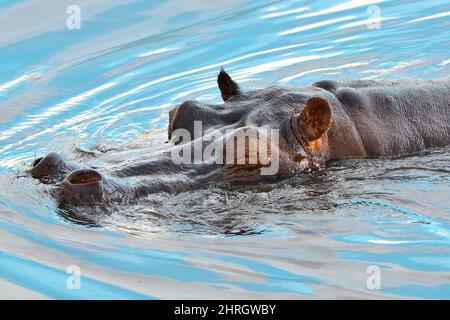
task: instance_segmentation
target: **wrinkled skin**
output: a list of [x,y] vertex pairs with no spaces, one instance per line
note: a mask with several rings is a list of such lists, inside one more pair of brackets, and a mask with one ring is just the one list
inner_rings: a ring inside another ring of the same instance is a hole
[[46,181],[61,183],[58,199],[61,203],[89,203],[109,200],[116,201],[135,198],[159,191],[170,192],[188,191],[211,182],[255,182],[266,179],[283,177],[323,167],[329,160],[372,157],[390,157],[411,154],[428,148],[443,147],[450,143],[450,81],[321,81],[309,86],[297,88],[276,87],[244,92],[239,87],[223,69],[217,79],[224,103],[217,105],[208,105],[192,100],[186,101],[169,112],[169,138],[174,149],[186,146],[175,133],[180,129],[184,129],[194,136],[194,121],[202,121],[203,135],[207,137],[213,132],[226,142],[225,130],[242,130],[246,128],[267,128],[280,130],[276,147],[279,155],[279,168],[274,176],[262,176],[259,171],[268,164],[257,163],[205,164],[192,164],[176,165],[171,159],[169,151],[157,158],[104,170],[100,173],[92,169],[66,163],[56,154],[52,153],[34,163],[30,171],[33,177]]

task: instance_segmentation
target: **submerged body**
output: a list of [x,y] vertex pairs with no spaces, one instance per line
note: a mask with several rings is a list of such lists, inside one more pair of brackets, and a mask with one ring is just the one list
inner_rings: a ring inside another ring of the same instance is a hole
[[[208,182],[225,181],[229,182],[256,181],[261,177],[261,170],[272,165],[277,155],[277,169],[271,176],[282,177],[321,167],[329,160],[338,159],[374,157],[390,157],[414,153],[428,148],[443,147],[450,144],[450,81],[321,81],[309,86],[300,88],[274,87],[258,90],[243,92],[223,69],[217,79],[224,103],[219,105],[207,105],[191,100],[184,102],[170,112],[169,135],[172,151],[182,148],[194,148],[199,139],[202,146],[213,138],[222,141],[223,150],[216,151],[205,163],[191,164],[179,164],[174,162],[169,151],[158,158],[112,168],[104,168],[101,173],[65,163],[57,154],[50,154],[34,163],[31,172],[35,178],[44,179],[52,177],[51,181],[58,183],[62,181],[58,198],[63,203],[90,203],[100,201],[130,199],[161,191],[172,192],[186,191],[203,185]],[[236,148],[226,149],[231,139],[227,132],[245,132],[249,129],[255,130],[256,135],[248,135],[244,141],[244,153],[239,156]],[[277,136],[267,136],[270,146],[268,153],[269,162],[262,162],[263,154],[258,150],[252,150],[252,145],[258,145],[264,129],[277,130]],[[179,131],[196,136],[196,121],[201,121],[201,138],[187,142],[180,139]],[[222,164],[212,159],[232,153],[233,162]],[[251,152],[255,152],[257,161],[240,161],[239,157],[248,160]]]

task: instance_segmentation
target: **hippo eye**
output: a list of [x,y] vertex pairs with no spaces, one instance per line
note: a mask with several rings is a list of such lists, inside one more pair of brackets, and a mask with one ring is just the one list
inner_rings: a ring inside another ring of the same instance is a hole
[[296,154],[293,159],[294,162],[300,162],[307,157],[303,156],[305,155]]
[[307,141],[303,138],[301,130],[299,126],[299,119],[300,115],[295,115],[291,117],[290,122],[291,129],[294,134],[295,138],[300,145],[304,149],[306,145],[307,147]]

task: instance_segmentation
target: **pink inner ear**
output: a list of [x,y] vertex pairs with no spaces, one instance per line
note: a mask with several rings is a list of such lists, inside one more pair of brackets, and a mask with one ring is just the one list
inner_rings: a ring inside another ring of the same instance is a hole
[[314,97],[309,99],[307,103],[298,120],[299,121],[298,126],[300,128],[302,136],[308,141],[313,141],[318,139],[326,132],[329,127],[331,119],[331,110],[328,103],[325,99],[318,97]]

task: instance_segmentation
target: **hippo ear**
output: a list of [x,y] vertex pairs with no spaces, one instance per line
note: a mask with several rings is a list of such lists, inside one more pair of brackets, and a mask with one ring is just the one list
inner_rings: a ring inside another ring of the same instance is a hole
[[330,125],[331,117],[332,114],[331,109],[328,103],[325,99],[318,97],[314,97],[309,99],[300,115],[297,119],[298,129],[303,138],[306,142],[310,142],[318,139],[326,132]]
[[222,68],[218,76],[217,82],[223,99],[224,101],[228,101],[229,99],[240,91],[239,87],[231,78],[226,71]]

